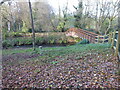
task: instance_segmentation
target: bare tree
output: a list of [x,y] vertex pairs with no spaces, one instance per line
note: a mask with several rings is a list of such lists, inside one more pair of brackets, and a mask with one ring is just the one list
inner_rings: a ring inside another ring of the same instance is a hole
[[53,14],[52,8],[48,3],[44,1],[45,2],[40,1],[38,2],[33,3],[34,7],[33,5],[33,13],[35,14],[33,14],[35,22],[34,21],[35,25],[35,30],[40,31],[50,31],[51,25],[51,14]]
[[6,2],[11,0],[2,0],[0,3],[1,6],[4,2]]
[[[116,18],[117,14],[116,10],[117,12],[117,6],[118,2],[117,0],[114,4],[112,1],[109,1],[101,0],[101,2],[99,1],[96,2],[96,19],[95,17],[96,25],[96,31],[100,33],[98,34],[105,34],[106,35],[109,31],[112,25],[112,21]],[[103,23],[106,23],[107,21],[108,26],[107,26]]]
[[2,20],[4,20],[3,23],[7,24],[8,32],[12,30],[15,31],[16,31],[15,28],[14,24],[15,22],[15,14],[13,9],[12,11],[13,5],[12,4],[13,2],[12,1],[8,1],[8,3],[1,6],[1,10]]
[[31,19],[31,23],[33,36],[33,49],[35,52],[35,37],[34,24],[33,17],[31,4],[30,0],[29,1],[29,6]]
[[55,31],[57,31],[57,27],[60,21],[59,22],[60,18],[58,19],[53,10],[52,9],[50,15],[49,13],[49,18],[53,31],[57,32]]
[[108,15],[108,24],[109,22],[107,29],[105,31],[105,36],[107,34],[112,25],[112,22],[117,16],[118,15],[117,10],[119,8],[118,5],[119,0],[117,0],[115,3],[111,2],[112,3],[108,3],[110,4],[109,7],[111,6],[111,8],[109,8],[113,10],[110,10],[108,9],[109,14]]
[[68,11],[68,2],[67,0],[66,7],[62,10],[63,14],[63,23],[62,32],[66,31],[65,30],[65,26],[68,19],[67,17]]

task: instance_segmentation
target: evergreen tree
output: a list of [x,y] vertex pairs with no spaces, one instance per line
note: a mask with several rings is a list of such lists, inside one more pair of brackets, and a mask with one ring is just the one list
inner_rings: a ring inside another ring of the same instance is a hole
[[74,16],[75,17],[75,21],[74,26],[78,28],[83,28],[84,26],[83,22],[82,24],[83,11],[83,5],[82,0],[80,0],[78,4],[78,7],[76,7],[74,6],[75,10],[76,8],[76,12]]

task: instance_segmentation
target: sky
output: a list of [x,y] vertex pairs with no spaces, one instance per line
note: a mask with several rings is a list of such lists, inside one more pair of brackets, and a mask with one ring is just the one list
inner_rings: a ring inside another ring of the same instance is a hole
[[[61,8],[66,6],[66,2],[68,1],[68,7],[72,13],[73,12],[75,11],[75,10],[73,6],[74,4],[74,6],[78,6],[78,1],[80,0],[48,0],[48,3],[53,7],[56,12],[58,12],[58,7],[60,4]],[[86,1],[91,4],[91,8],[92,6],[91,10],[93,8],[95,7],[95,2],[99,1],[103,1],[101,0],[83,0],[83,2],[87,2]],[[116,0],[102,0],[106,2],[107,1],[111,1],[116,2]]]
[[[71,13],[74,13],[72,12],[76,11],[73,6],[74,4],[74,6],[78,6],[78,1],[81,1],[79,0],[30,0],[32,2],[38,1],[42,2],[46,2],[50,4],[53,8],[56,13],[58,13],[59,7],[60,4],[61,9],[65,7],[67,2],[68,1],[68,8]],[[85,3],[86,1],[91,5],[90,9],[92,9],[89,11],[94,11],[96,4],[95,6],[95,2],[99,1],[103,1],[101,0],[81,0]],[[117,0],[102,0],[105,1],[111,1],[115,2]],[[21,2],[28,1],[28,0],[17,0],[20,1]],[[16,1],[18,1],[16,0],[14,0]],[[0,0],[0,1],[1,1],[2,0]]]
[[53,7],[56,12],[57,12],[59,7],[58,8],[59,4],[61,8],[64,8],[66,5],[67,1],[68,1],[68,7],[72,13],[74,11],[76,10],[74,9],[73,5],[77,6],[78,4],[78,0],[53,0],[48,0],[48,3]]

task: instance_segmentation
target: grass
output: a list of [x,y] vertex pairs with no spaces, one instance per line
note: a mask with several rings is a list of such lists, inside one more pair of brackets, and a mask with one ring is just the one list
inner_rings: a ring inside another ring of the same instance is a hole
[[[63,47],[64,46],[56,47],[46,47],[40,50],[39,48],[35,49],[38,51],[36,52],[40,54],[39,57],[35,58],[36,59],[35,60],[39,60],[37,59],[44,61],[45,63],[47,62],[51,62],[52,64],[57,63],[59,62],[53,62],[54,59],[58,57],[67,58],[68,55],[72,55],[75,56],[75,59],[80,59],[82,55],[83,56],[87,55],[83,53],[87,53],[95,50],[96,51],[100,53],[101,52],[102,52],[110,47],[110,45],[108,44],[77,44],[79,45],[75,45]],[[15,49],[3,49],[3,55],[8,55],[20,53],[26,53],[33,54],[32,52],[32,48],[22,49],[17,48]],[[34,59],[31,58],[33,61]]]
[[[3,69],[6,70],[4,74],[5,78],[9,81],[9,80],[10,79],[6,77],[8,76],[12,77],[13,73],[14,74],[17,76],[12,78],[16,80],[20,80],[15,78],[21,77],[20,78],[21,81],[23,77],[23,82],[24,80],[28,81],[28,77],[32,80],[33,80],[30,84],[33,82],[37,85],[38,84],[42,84],[38,82],[39,81],[42,80],[44,85],[45,82],[43,81],[46,77],[49,81],[52,81],[57,80],[53,77],[60,79],[61,79],[62,82],[64,78],[65,80],[65,84],[68,79],[71,81],[74,77],[72,76],[76,76],[75,79],[76,80],[85,81],[86,83],[86,79],[82,79],[84,73],[84,77],[90,77],[90,81],[92,77],[93,78],[92,81],[93,83],[97,83],[93,81],[96,80],[96,78],[94,78],[94,77],[95,73],[97,76],[95,76],[96,77],[102,76],[102,78],[97,78],[97,80],[98,81],[100,81],[102,79],[106,81],[110,79],[109,78],[111,75],[111,70],[114,72],[113,70],[116,70],[116,68],[117,67],[111,66],[111,60],[114,61],[115,60],[114,57],[111,56],[112,53],[111,52],[110,45],[108,44],[79,44],[70,46],[62,47],[64,46],[56,47],[46,47],[41,50],[41,55],[40,55],[37,57],[28,58],[21,60],[15,59],[11,57],[11,59],[8,58],[8,60],[3,60],[3,66],[8,69]],[[18,53],[31,53],[32,55],[32,48],[28,48],[24,49],[16,48],[18,49],[9,49],[3,50],[3,55],[7,56],[8,55],[12,56],[16,57],[16,55]],[[37,49],[38,53],[40,51],[38,47]],[[102,64],[104,66],[104,63],[106,66],[102,68]],[[76,78],[78,74],[81,77]],[[100,84],[103,83],[107,84],[106,83],[101,81]],[[107,56],[106,56],[108,52],[109,53],[111,53]],[[118,74],[120,73],[119,71],[115,73]],[[86,76],[86,72],[88,71],[89,71]],[[103,57],[107,57],[107,59],[103,59],[105,58]],[[113,61],[112,66],[114,64],[114,62]],[[10,84],[9,83],[9,82],[5,82],[6,83]],[[51,82],[48,84],[51,85]],[[16,54],[12,55],[14,53],[16,53]],[[34,81],[35,80],[39,80],[38,81]],[[111,67],[114,67],[114,69],[112,68]],[[110,75],[109,76],[109,77],[106,76]],[[110,65],[106,65],[109,64],[110,64]],[[40,77],[42,76],[43,78]],[[109,60],[110,58],[110,62]]]
[[[101,49],[109,48],[111,46],[108,44],[86,44],[82,45],[84,44],[80,44],[78,45],[67,46],[53,47],[45,47],[44,49],[44,46],[42,50],[41,48],[41,52],[44,54],[48,54],[48,53],[53,55],[57,54],[56,55],[66,54],[71,53],[77,52],[75,53],[80,52],[84,52],[90,50],[97,50],[101,51]],[[3,56],[5,54],[10,54],[21,53],[25,53],[32,52],[33,49],[32,48],[22,49],[17,48],[15,49],[3,49],[2,54],[3,52]],[[35,49],[38,51],[40,51],[40,49],[38,48]]]
[[17,49],[3,49],[2,54],[5,55],[9,55],[19,53],[25,53],[32,52],[33,49],[31,48],[23,49],[19,49],[15,48]]

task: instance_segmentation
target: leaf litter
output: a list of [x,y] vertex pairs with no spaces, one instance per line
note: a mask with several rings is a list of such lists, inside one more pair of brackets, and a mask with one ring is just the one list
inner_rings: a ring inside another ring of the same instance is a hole
[[[40,64],[41,62],[41,60],[32,61],[26,60],[22,63],[19,63],[17,58],[18,56],[18,58],[23,57],[23,59],[27,59],[32,57],[36,57],[37,55],[31,57],[27,55],[17,54],[17,57],[15,55],[3,56],[3,88],[19,88],[26,87],[47,88],[51,88],[49,87],[56,88],[116,88],[120,87],[118,80],[120,76],[116,74],[118,67],[118,62],[117,64],[118,59],[111,53],[107,53],[103,52],[99,53],[99,52],[94,50],[93,52],[91,51],[87,52],[89,53],[83,52],[85,53],[72,54],[66,55],[66,58],[61,57],[63,56],[58,56],[50,63]],[[105,51],[108,52],[109,49]],[[12,64],[9,63],[11,62]]]

